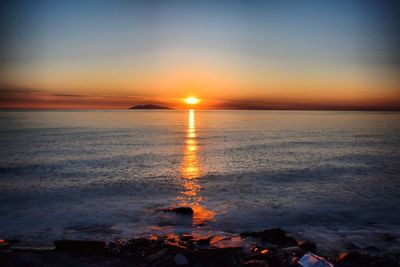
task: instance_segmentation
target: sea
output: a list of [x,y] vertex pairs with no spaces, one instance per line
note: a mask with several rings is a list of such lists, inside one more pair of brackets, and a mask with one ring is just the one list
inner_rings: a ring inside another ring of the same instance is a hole
[[[316,111],[227,111],[177,110],[2,110],[0,116],[0,239],[17,239],[21,244],[48,245],[57,239],[99,239],[109,241],[145,236],[182,234],[187,233],[199,236],[215,235],[229,237],[245,231],[259,231],[267,228],[280,227],[297,238],[316,242],[321,249],[327,251],[341,250],[350,247],[362,248],[372,246],[386,252],[400,252],[400,112]],[[191,207],[194,212],[193,216],[175,214],[164,210],[181,206]],[[394,241],[385,241],[384,236],[395,237]]]

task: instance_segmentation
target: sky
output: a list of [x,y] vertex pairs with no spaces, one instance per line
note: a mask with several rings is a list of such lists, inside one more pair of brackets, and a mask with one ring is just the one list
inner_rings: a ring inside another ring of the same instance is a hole
[[174,0],[168,1],[89,0],[74,1],[16,0],[1,2],[0,15],[0,108],[127,108],[133,105],[151,103],[177,108],[187,108],[182,99],[192,96],[202,99],[197,108],[206,109],[331,109],[400,110],[400,52],[400,1],[344,0],[331,1],[323,0],[291,1],[287,0],[207,1]]

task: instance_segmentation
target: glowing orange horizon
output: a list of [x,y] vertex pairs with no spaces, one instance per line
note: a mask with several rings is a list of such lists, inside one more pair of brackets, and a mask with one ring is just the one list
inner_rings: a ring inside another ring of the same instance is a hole
[[187,97],[189,98],[185,98],[184,101],[186,104],[193,105],[198,104],[200,101],[201,100],[195,97]]
[[34,90],[11,89],[2,91],[0,86],[0,108],[5,109],[9,108],[28,109],[127,109],[135,105],[146,104],[152,104],[170,107],[176,109],[197,109],[201,110],[212,109],[298,109],[345,110],[400,110],[400,91],[394,89],[389,91],[376,92],[371,89],[368,94],[363,94],[362,90],[350,89],[346,94],[338,89],[339,93],[331,93],[325,92],[325,95],[320,91],[309,89],[308,93],[300,97],[298,95],[301,90],[290,95],[279,94],[270,89],[269,95],[255,94],[250,98],[244,95],[238,96],[231,94],[225,98],[223,94],[209,97],[207,87],[202,92],[203,99],[198,98],[194,96],[196,92],[190,92],[189,97],[183,98],[184,92],[173,95],[165,95],[162,93],[158,95],[127,95],[117,93],[112,94],[88,92],[76,93],[56,93],[48,91]]

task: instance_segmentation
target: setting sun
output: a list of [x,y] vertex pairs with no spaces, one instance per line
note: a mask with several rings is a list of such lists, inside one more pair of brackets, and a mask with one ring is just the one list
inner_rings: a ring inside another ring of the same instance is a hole
[[196,105],[195,104],[199,103],[200,100],[198,98],[194,97],[189,97],[184,100],[185,102],[185,103],[192,105]]

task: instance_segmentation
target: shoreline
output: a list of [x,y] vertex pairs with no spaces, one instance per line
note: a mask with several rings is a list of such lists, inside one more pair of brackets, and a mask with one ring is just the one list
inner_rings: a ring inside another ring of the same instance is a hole
[[[71,265],[78,266],[180,266],[210,267],[215,266],[221,267],[226,266],[265,266],[269,267],[300,266],[312,267],[314,265],[300,265],[307,261],[318,261],[319,266],[349,266],[370,266],[383,267],[400,266],[400,253],[384,253],[372,245],[366,248],[350,247],[341,253],[333,255],[325,255],[318,249],[318,244],[307,240],[297,240],[280,228],[272,228],[257,232],[245,232],[229,237],[215,236],[197,237],[187,234],[159,236],[153,235],[148,238],[144,237],[121,241],[107,242],[99,240],[55,240],[53,247],[23,247],[19,245],[17,240],[0,240],[0,262],[5,266],[67,266]],[[395,241],[396,237],[388,235],[382,237],[388,243]]]

